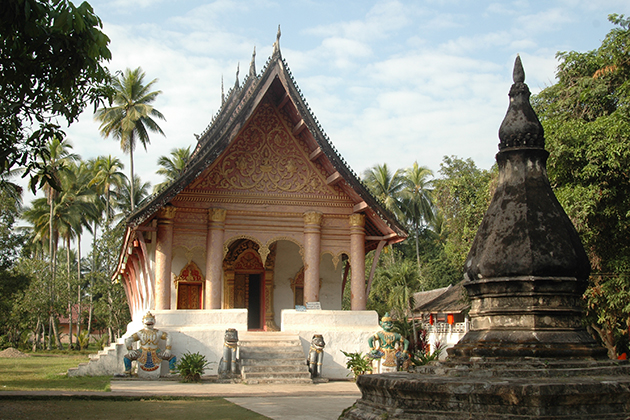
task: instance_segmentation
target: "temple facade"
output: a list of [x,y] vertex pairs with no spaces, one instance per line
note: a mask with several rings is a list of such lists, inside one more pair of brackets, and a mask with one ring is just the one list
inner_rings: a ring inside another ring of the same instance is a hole
[[197,146],[181,176],[158,193],[141,203],[128,218],[123,245],[114,277],[124,285],[133,319],[136,324],[149,309],[157,314],[159,326],[161,313],[173,318],[173,313],[189,314],[193,311],[209,313],[238,313],[244,309],[247,313],[246,329],[250,331],[274,331],[282,329],[282,311],[304,306],[322,308],[322,314],[341,311],[344,289],[350,288],[352,311],[365,311],[367,292],[374,267],[365,267],[365,253],[376,250],[375,262],[384,246],[403,241],[407,235],[403,227],[369,192],[335,149],[310,110],[281,55],[278,36],[271,57],[260,74],[256,73],[254,55],[247,78],[240,84],[237,76],[235,85],[222,99],[222,107],[204,132],[197,136]]

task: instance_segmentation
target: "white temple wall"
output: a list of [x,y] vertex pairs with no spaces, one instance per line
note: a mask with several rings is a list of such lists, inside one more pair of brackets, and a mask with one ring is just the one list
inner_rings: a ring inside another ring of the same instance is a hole
[[335,379],[347,378],[350,371],[345,367],[347,359],[341,351],[350,352],[360,352],[364,354],[369,351],[368,338],[381,329],[378,322],[378,315],[376,311],[352,311],[314,310],[303,312],[299,312],[295,310],[283,310],[281,316],[282,320],[281,331],[296,334],[300,337],[305,354],[308,354],[313,335],[321,333],[325,342],[322,376],[326,378]]
[[324,254],[321,259],[320,270],[321,286],[319,294],[319,297],[322,309],[327,310],[341,310],[342,306],[342,299],[341,290],[343,271],[341,261],[336,270],[335,268],[330,254]]
[[280,314],[283,309],[290,309],[294,308],[293,289],[292,291],[290,281],[296,275],[303,265],[302,257],[299,252],[299,247],[291,241],[277,241],[276,256],[274,272],[274,321],[278,326],[280,323]]

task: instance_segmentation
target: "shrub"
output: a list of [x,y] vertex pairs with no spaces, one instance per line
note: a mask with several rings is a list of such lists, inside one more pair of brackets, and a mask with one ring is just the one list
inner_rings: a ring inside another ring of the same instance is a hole
[[202,355],[198,352],[194,353],[186,352],[176,366],[176,370],[182,378],[183,382],[201,382],[201,376],[209,363],[206,359],[204,355]]
[[354,375],[356,381],[356,377],[365,373],[372,371],[371,359],[366,355],[362,355],[361,352],[354,352],[352,353],[341,350],[341,351],[348,359],[346,364],[346,368],[350,369]]
[[79,346],[79,349],[82,350],[87,349],[88,345],[89,345],[90,337],[87,330],[84,330],[78,335],[75,334],[76,340]]

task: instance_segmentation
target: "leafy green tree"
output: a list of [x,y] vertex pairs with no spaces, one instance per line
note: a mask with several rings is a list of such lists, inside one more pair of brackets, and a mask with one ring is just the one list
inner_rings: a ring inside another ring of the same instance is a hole
[[630,329],[630,215],[630,176],[628,169],[630,158],[630,18],[611,14],[608,19],[617,26],[609,32],[599,48],[583,53],[573,51],[557,53],[560,63],[557,73],[557,83],[543,90],[533,99],[534,106],[545,130],[545,136],[550,156],[547,164],[550,181],[560,202],[573,222],[580,235],[590,259],[593,271],[590,286],[586,293],[589,323],[599,334],[611,357],[620,352],[619,344],[627,343]]
[[445,245],[445,252],[452,264],[462,272],[464,261],[469,251],[478,228],[487,209],[494,191],[494,182],[497,172],[479,169],[471,159],[463,159],[453,156],[445,156],[440,166],[440,173],[442,177],[434,181],[434,198],[437,206],[444,217],[446,230]]
[[63,139],[64,135],[58,124],[60,120],[72,124],[88,104],[96,104],[109,95],[107,85],[109,74],[103,63],[112,57],[108,48],[109,38],[101,31],[102,23],[89,4],[85,1],[78,7],[68,0],[10,0],[3,2],[0,17],[0,78],[2,86],[0,93],[0,173],[6,172],[17,166],[25,167],[27,172],[45,173],[49,168],[41,163],[48,160],[47,146],[54,138]]
[[[157,79],[151,81],[145,85],[144,80],[145,74],[139,66],[134,70],[126,69],[123,75],[113,80],[112,84],[115,91],[113,102],[114,106],[99,108],[95,114],[95,119],[101,122],[100,130],[104,137],[113,137],[120,142],[121,149],[130,155],[130,174],[129,179],[134,179],[134,169],[133,152],[138,141],[146,148],[150,143],[149,130],[164,135],[162,130],[153,118],[165,119],[163,115],[151,105],[162,91],[150,91]],[[135,208],[135,196],[133,182],[130,186],[131,210]]]
[[186,148],[176,148],[172,150],[170,156],[160,156],[157,163],[160,168],[155,172],[159,175],[163,176],[167,179],[163,182],[154,186],[154,192],[157,192],[168,185],[180,176],[191,156],[190,146]]

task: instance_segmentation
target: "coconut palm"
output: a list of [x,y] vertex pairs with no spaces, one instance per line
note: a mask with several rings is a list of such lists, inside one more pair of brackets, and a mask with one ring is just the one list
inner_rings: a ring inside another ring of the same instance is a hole
[[418,267],[420,268],[419,236],[422,229],[429,225],[434,219],[434,206],[432,200],[432,182],[429,178],[433,176],[433,172],[428,168],[424,166],[419,166],[416,160],[412,166],[404,171],[404,176],[403,180],[404,188],[401,201],[403,215],[409,227],[413,230],[414,234]]
[[[49,331],[49,337],[52,328],[57,341],[57,347],[61,349],[63,348],[56,332],[56,324],[53,317],[53,307],[55,298],[56,251],[58,234],[55,230],[55,226],[53,219],[57,197],[61,188],[61,178],[63,173],[67,171],[70,163],[79,159],[79,156],[70,152],[72,145],[68,142],[64,142],[55,137],[49,143],[46,149],[42,155],[43,160],[39,162],[40,169],[32,178],[30,183],[31,189],[39,188],[44,190],[49,208],[48,233],[51,278],[49,289],[51,304],[51,312]],[[47,346],[51,347],[50,337]]]
[[105,218],[108,226],[113,215],[113,206],[116,202],[115,197],[115,190],[121,188],[127,180],[126,176],[120,171],[125,168],[119,159],[110,155],[106,157],[102,156],[90,162],[90,166],[92,167],[94,174],[93,178],[90,184],[95,185],[99,194],[104,194],[105,210]]
[[392,173],[386,163],[382,165],[378,164],[368,169],[364,173],[364,180],[370,190],[378,199],[382,201],[386,209],[398,216],[401,216],[401,206],[400,201],[402,192],[405,187],[405,183],[403,173],[400,169]]
[[[153,118],[165,119],[161,113],[151,105],[162,91],[151,91],[152,86],[158,81],[155,79],[145,85],[144,80],[145,74],[139,66],[134,70],[126,69],[124,74],[114,79],[113,86],[115,93],[113,100],[114,106],[110,107],[99,108],[95,114],[95,119],[101,122],[100,128],[101,134],[105,137],[111,136],[120,141],[121,150],[130,155],[130,179],[134,179],[134,169],[133,152],[138,140],[145,148],[150,144],[149,131],[165,134]],[[134,186],[131,182],[131,210],[135,208],[134,194],[133,190]]]
[[176,148],[171,151],[170,156],[160,156],[157,163],[160,168],[155,172],[159,175],[162,175],[167,179],[163,182],[154,186],[154,192],[157,192],[172,182],[180,176],[191,156],[190,146],[186,148]]
[[121,212],[114,216],[115,219],[123,217],[131,211],[131,206],[132,200],[131,195],[133,192],[133,202],[138,203],[145,199],[149,195],[149,191],[151,186],[151,182],[143,182],[140,177],[136,175],[134,178],[133,188],[127,179],[122,186],[116,190],[117,207]]

